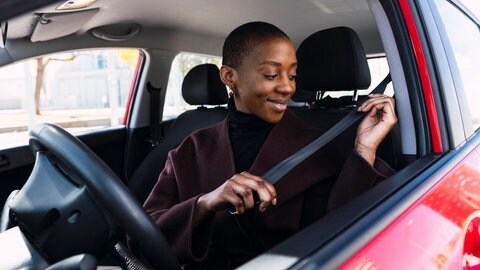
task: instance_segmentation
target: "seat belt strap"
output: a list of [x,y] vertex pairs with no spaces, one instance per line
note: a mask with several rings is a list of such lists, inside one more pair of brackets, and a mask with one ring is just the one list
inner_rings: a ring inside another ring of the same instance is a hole
[[[326,132],[316,139],[295,153],[267,171],[262,177],[264,179],[272,184],[276,183],[284,176],[304,160],[309,157],[344,131],[365,115],[365,114],[354,109]],[[383,93],[391,79],[390,72],[377,87],[369,93],[371,94]],[[363,99],[360,104],[364,102]]]
[[159,123],[160,105],[160,94],[162,89],[154,87],[149,81],[147,84],[147,89],[150,94],[150,135],[148,141],[151,145],[152,148],[156,147],[159,143],[160,139],[160,127]]

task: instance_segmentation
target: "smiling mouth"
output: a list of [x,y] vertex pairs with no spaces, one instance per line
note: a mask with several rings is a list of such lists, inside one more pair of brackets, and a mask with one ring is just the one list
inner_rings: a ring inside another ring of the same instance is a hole
[[287,100],[267,100],[267,101],[271,106],[272,109],[276,111],[281,112],[285,111],[287,107]]

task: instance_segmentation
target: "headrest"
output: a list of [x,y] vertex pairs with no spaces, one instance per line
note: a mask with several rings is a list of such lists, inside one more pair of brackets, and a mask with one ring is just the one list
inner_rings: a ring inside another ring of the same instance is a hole
[[349,90],[366,89],[370,86],[371,78],[365,52],[358,36],[353,29],[346,27],[337,27],[316,32],[305,39],[300,45],[297,51],[298,68],[297,71],[297,91],[334,91]]
[[191,69],[185,77],[182,86],[182,94],[185,101],[191,105],[221,105],[227,103],[228,97],[226,86],[221,82],[219,68],[213,64],[201,64]]

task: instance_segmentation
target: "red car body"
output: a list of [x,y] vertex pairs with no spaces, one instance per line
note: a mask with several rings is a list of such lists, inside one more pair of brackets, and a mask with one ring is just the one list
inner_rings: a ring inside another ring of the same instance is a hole
[[[459,265],[466,269],[475,269],[480,266],[480,161],[478,141],[478,135],[452,162],[435,173],[430,181],[434,182],[431,188],[410,206],[397,218],[343,264],[339,269],[459,269]],[[427,66],[415,23],[407,0],[400,0],[399,3],[402,10],[416,58],[422,83],[429,120],[433,148],[436,153],[443,152],[436,109]]]
[[420,199],[415,202],[403,213],[346,262],[342,265],[340,269],[411,269],[412,265],[417,269],[459,269],[459,265],[469,270],[479,265],[480,247],[480,222],[480,171],[479,166],[480,162],[479,147],[475,147],[450,170],[444,169],[438,171],[434,177],[439,180]]

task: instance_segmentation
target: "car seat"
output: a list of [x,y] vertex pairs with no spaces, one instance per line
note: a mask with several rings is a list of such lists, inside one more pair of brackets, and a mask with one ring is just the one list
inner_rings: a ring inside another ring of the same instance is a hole
[[[225,106],[219,106],[227,103],[228,97],[226,86],[221,82],[218,67],[212,64],[201,64],[191,69],[186,75],[182,84],[182,95],[185,101],[191,105],[199,105],[196,109],[186,111],[179,115],[169,128],[168,131],[158,145],[150,151],[133,173],[127,184],[130,189],[136,198],[142,203],[144,202],[155,184],[159,175],[165,164],[167,157],[169,151],[175,148],[191,133],[199,129],[211,126],[219,122],[225,118],[227,114],[227,110]],[[218,106],[211,108],[205,107],[205,105],[211,105]]]
[[[297,52],[298,67],[297,72],[297,91],[291,99],[299,104],[305,104],[301,106],[291,106],[292,111],[300,118],[306,122],[325,131],[329,129],[353,109],[355,109],[357,101],[364,97],[357,97],[357,90],[366,89],[370,86],[371,78],[365,51],[359,37],[353,29],[346,27],[336,27],[316,32],[306,38],[299,46]],[[358,123],[349,128],[332,142],[339,150],[342,156],[346,157],[353,150]],[[392,166],[395,162],[391,134],[382,143],[377,152],[379,156]],[[338,98],[332,98],[325,93],[334,91],[350,91],[352,94]]]

